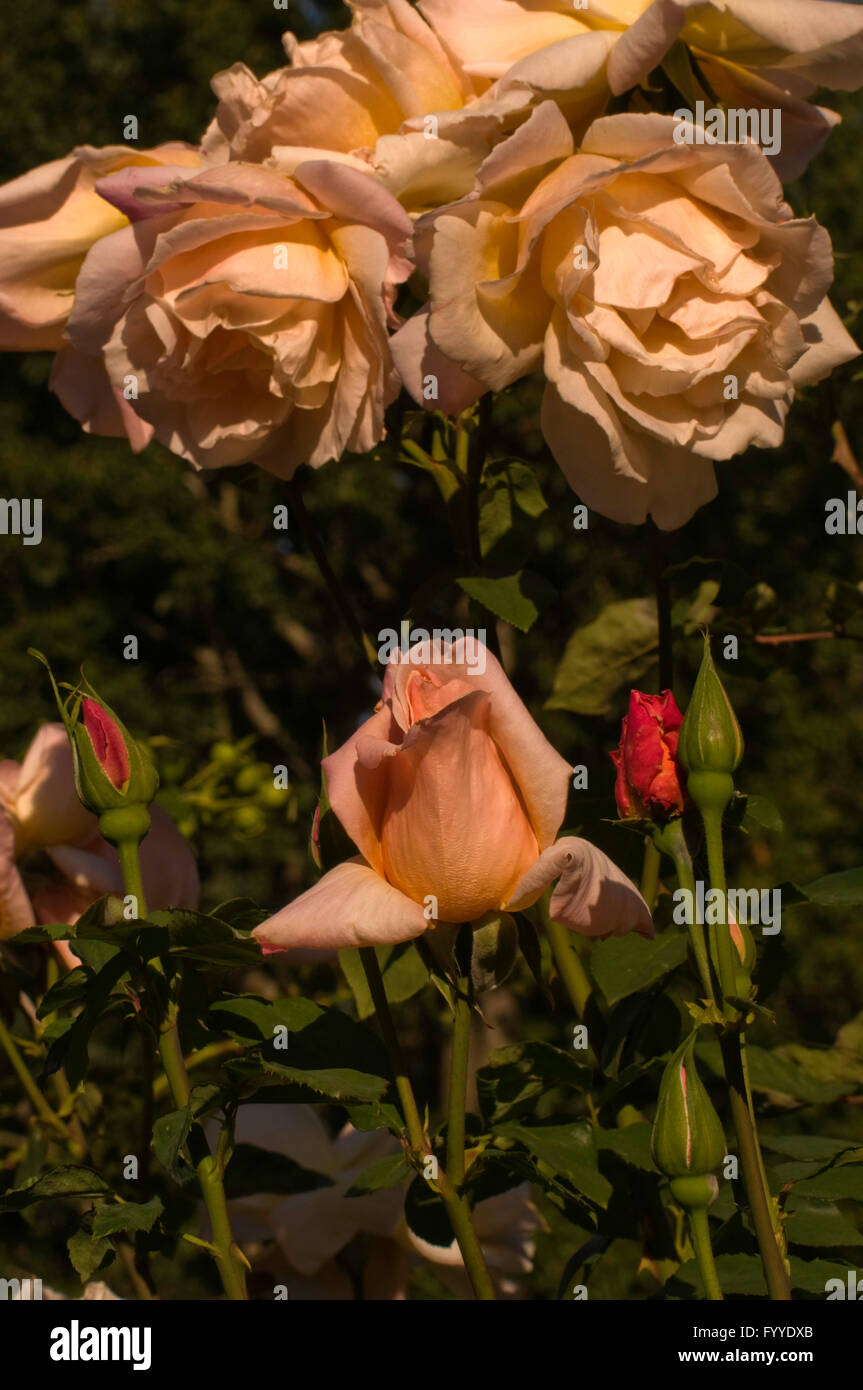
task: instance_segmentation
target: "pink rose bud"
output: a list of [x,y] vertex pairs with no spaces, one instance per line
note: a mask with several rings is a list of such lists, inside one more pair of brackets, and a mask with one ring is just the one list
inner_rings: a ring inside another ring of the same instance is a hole
[[610,754],[617,770],[615,797],[621,819],[638,818],[663,822],[683,811],[686,802],[685,775],[677,757],[678,739],[683,717],[670,690],[654,695],[632,689],[628,715],[623,719],[619,748]]
[[124,738],[118,726],[104,708],[93,699],[85,698],[82,703],[82,712],[84,727],[100,765],[112,784],[119,790],[123,790],[130,778],[130,761]]

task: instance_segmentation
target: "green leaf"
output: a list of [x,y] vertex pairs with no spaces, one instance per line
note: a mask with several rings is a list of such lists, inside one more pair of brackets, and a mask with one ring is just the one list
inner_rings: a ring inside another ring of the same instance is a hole
[[777,833],[783,831],[784,825],[781,814],[775,805],[766,797],[748,795],[746,801],[744,823],[753,823],[763,828]]
[[462,590],[498,617],[525,633],[530,631],[542,612],[554,603],[558,596],[553,586],[543,577],[531,571],[522,570],[514,574],[497,578],[474,576],[457,578],[456,582]]
[[613,1005],[622,999],[650,985],[684,962],[687,956],[687,940],[686,935],[676,931],[666,931],[649,940],[633,935],[622,938],[608,938],[595,943],[591,956],[591,972],[609,1005]]
[[848,1199],[863,1202],[863,1163],[858,1162],[835,1165],[814,1176],[803,1179],[794,1183],[792,1194],[794,1198],[808,1198],[829,1201]]
[[651,1147],[652,1126],[647,1122],[639,1122],[611,1130],[595,1129],[594,1142],[598,1151],[608,1150],[616,1154],[633,1167],[652,1173],[658,1172],[652,1156]]
[[[754,1089],[781,1097],[788,1097],[812,1104],[825,1104],[847,1093],[844,1085],[830,1085],[808,1077],[800,1068],[770,1051],[748,1043],[746,1049],[751,1083]],[[697,1047],[697,1055],[717,1077],[722,1077],[724,1073],[719,1043],[714,1040],[702,1038]]]
[[[393,947],[388,946],[375,948],[388,1001],[392,1004],[403,1002],[418,993],[429,981],[429,971],[414,942],[406,942]],[[372,1016],[375,1012],[358,949],[343,949],[339,953],[339,964],[346,978],[355,1000],[358,1016],[361,1020]]]
[[163,1211],[163,1205],[159,1197],[155,1196],[145,1203],[126,1202],[118,1205],[104,1205],[98,1208],[93,1218],[92,1233],[94,1237],[104,1237],[117,1233],[132,1234],[138,1231],[149,1232]]
[[838,1208],[831,1204],[813,1204],[793,1209],[787,1217],[785,1229],[788,1240],[792,1244],[816,1247],[838,1247],[863,1246],[863,1234],[842,1215]]
[[486,1065],[477,1071],[476,1082],[481,1113],[490,1125],[496,1125],[507,1117],[532,1109],[534,1101],[554,1087],[563,1086],[582,1091],[589,1086],[591,1070],[571,1055],[544,1042],[525,1042],[493,1050]]
[[529,559],[536,535],[538,519],[547,508],[535,471],[526,464],[511,460],[497,460],[485,464],[479,498],[479,536],[481,553],[488,566],[515,571]]
[[414,1170],[402,1152],[384,1157],[371,1165],[356,1179],[345,1195],[349,1198],[366,1195],[371,1192],[398,1187],[414,1174]]
[[212,916],[217,919],[228,924],[236,931],[247,932],[251,931],[270,915],[268,910],[261,907],[251,899],[242,897],[227,900],[213,910]]
[[571,636],[555,675],[552,695],[546,703],[547,709],[563,709],[586,715],[599,715],[611,712],[618,689],[635,686],[655,662],[658,645],[658,623],[656,603],[652,597],[611,602],[598,616]]
[[152,1135],[152,1149],[158,1160],[166,1170],[174,1181],[181,1184],[190,1180],[191,1174],[188,1166],[181,1158],[181,1151],[191,1130],[192,1120],[190,1107],[186,1106],[158,1118],[154,1125]]
[[565,1178],[583,1195],[598,1206],[605,1208],[612,1194],[611,1184],[599,1171],[592,1127],[586,1120],[563,1124],[526,1126],[513,1121],[496,1126],[494,1133],[522,1144],[536,1160],[547,1165],[557,1174]]
[[[217,1002],[212,1009],[219,1023],[230,1036],[263,1041],[261,1060],[266,1070],[286,1079],[290,1079],[334,1100],[378,1101],[389,1088],[389,1064],[383,1045],[372,1031],[335,1009],[325,1009],[303,998],[284,999],[272,1003],[250,996]],[[275,1048],[279,1028],[287,1028],[287,1048]],[[344,1058],[350,1058],[357,1066],[344,1067]]]
[[[752,1295],[766,1297],[766,1290],[761,1262],[757,1255],[737,1254],[720,1254],[715,1257],[720,1284],[725,1294],[741,1296]],[[845,1284],[850,1266],[819,1259],[804,1260],[792,1255],[790,1259],[792,1289],[824,1297],[828,1280],[838,1278]],[[701,1288],[696,1261],[692,1260],[681,1267],[675,1277],[695,1288]]]
[[169,954],[210,966],[231,969],[259,964],[261,960],[261,949],[257,942],[216,918],[185,909],[172,909],[150,913],[148,924],[167,929],[170,934]]
[[782,884],[781,889],[783,907],[796,905],[802,903],[812,903],[827,907],[851,907],[863,904],[863,866],[824,876],[808,884],[801,886],[792,883]]
[[83,1226],[67,1240],[67,1248],[71,1262],[83,1283],[87,1283],[100,1267],[109,1251],[113,1254],[113,1248],[110,1240],[104,1237],[97,1237]]
[[850,1141],[809,1135],[764,1133],[759,1128],[759,1139],[762,1148],[803,1161],[820,1162],[829,1162],[853,1146]]
[[108,1005],[117,982],[129,969],[131,963],[125,952],[119,951],[110,957],[98,974],[90,978],[85,996],[85,1006],[69,1028],[50,1045],[44,1066],[44,1076],[50,1076],[63,1066],[71,1087],[76,1087],[83,1079],[87,1069],[89,1038]]
[[64,1165],[32,1178],[18,1188],[0,1194],[0,1213],[21,1211],[37,1202],[47,1198],[85,1197],[100,1196],[109,1190],[108,1185],[102,1177],[90,1169],[75,1165]]
[[225,1172],[225,1190],[229,1200],[262,1193],[276,1195],[293,1195],[333,1186],[332,1179],[326,1175],[307,1169],[288,1156],[241,1142],[235,1147]]

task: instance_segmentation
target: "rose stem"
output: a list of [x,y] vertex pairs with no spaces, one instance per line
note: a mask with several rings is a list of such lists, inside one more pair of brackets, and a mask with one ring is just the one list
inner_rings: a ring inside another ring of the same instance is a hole
[[[746,1077],[745,1040],[742,1030],[719,1035],[732,1115],[737,1136],[743,1178],[770,1297],[778,1302],[791,1299],[790,1279],[780,1251],[781,1232],[776,1215],[772,1212],[768,1184],[758,1141],[754,1108]],[[723,904],[727,905],[721,812],[709,811],[703,815],[711,887],[720,889]],[[735,994],[734,948],[727,922],[717,925],[720,983],[724,1003],[729,994]]]
[[429,1152],[430,1144],[426,1135],[389,1008],[375,947],[361,947],[360,957],[389,1058],[393,1069],[395,1083],[412,1150],[420,1160]]
[[64,1124],[39,1090],[24,1061],[12,1035],[0,1018],[0,1042],[15,1073],[41,1121],[51,1131],[74,1153],[74,1146]]
[[[680,817],[675,817],[658,833],[662,846],[674,861],[680,887],[688,891],[690,902],[694,904],[696,895],[695,882],[692,862]],[[703,927],[694,920],[694,911],[688,915],[687,924],[691,942],[706,1000],[710,1003],[715,1003],[709,956]]]
[[285,489],[300,529],[329,591],[334,604],[352,637],[364,661],[377,670],[377,655],[355,613],[344,589],[330,564],[320,535],[305,506],[299,483],[295,478],[285,482]]
[[592,986],[581,959],[571,941],[569,930],[558,923],[551,921],[547,914],[543,914],[543,926],[551,948],[553,959],[562,983],[579,1019],[583,1020],[592,991]]
[[495,1300],[495,1291],[471,1222],[469,1205],[465,1196],[459,1191],[465,1179],[465,1125],[471,1020],[470,981],[466,974],[459,973],[454,982],[454,1010],[447,1132],[446,1170],[445,1176],[447,1192],[442,1193],[477,1300]]
[[[391,1065],[413,1156],[420,1163],[429,1155],[430,1143],[424,1129],[390,1011],[376,953],[373,947],[360,948],[360,956]],[[441,1172],[433,1184],[443,1201],[470,1280],[478,1300],[494,1300],[495,1294],[479,1242],[474,1231],[467,1202],[456,1190],[448,1172]],[[464,1135],[467,1051],[464,1044],[465,1054],[461,1130]],[[457,1048],[454,1033],[453,1087],[456,1083],[455,1055]],[[470,1007],[468,1002],[466,1027],[469,1035]],[[453,1116],[451,1107],[448,1134],[452,1133]],[[461,1170],[463,1174],[464,1157],[462,1141]],[[456,1018],[456,1032],[459,1026],[458,1012]]]
[[702,1206],[688,1211],[691,1238],[699,1270],[708,1300],[713,1301],[723,1301],[723,1295],[717,1274],[711,1242],[707,1209]]
[[[210,1220],[213,1239],[207,1245],[214,1257],[228,1299],[239,1301],[246,1300],[245,1259],[232,1237],[224,1189],[222,1166],[211,1154],[202,1130],[201,1139],[204,1153],[194,1166]],[[189,1104],[191,1090],[182,1050],[177,1021],[178,1010],[176,1003],[172,1001],[158,1026],[158,1045],[161,1060],[175,1106],[184,1110]],[[133,840],[125,840],[117,846],[127,894],[133,895],[137,900],[139,918],[146,918],[146,905],[141,874],[138,844]],[[156,957],[154,967],[162,972],[161,962]]]

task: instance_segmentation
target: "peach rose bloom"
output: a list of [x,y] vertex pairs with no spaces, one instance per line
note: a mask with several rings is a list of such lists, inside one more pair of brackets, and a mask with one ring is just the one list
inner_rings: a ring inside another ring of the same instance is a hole
[[[854,90],[863,84],[863,14],[859,5],[820,0],[624,0],[592,0],[579,10],[566,0],[470,0],[421,0],[420,9],[471,79],[500,78],[532,56],[539,60],[530,71],[550,97],[552,84],[565,91],[567,68],[584,67],[583,47],[604,37],[608,43],[605,77],[610,94],[619,95],[634,88],[662,63],[675,41],[682,40],[709,85],[726,106],[777,108],[782,111],[782,142],[775,156],[776,170],[785,180],[797,177],[840,118],[835,113],[807,102],[818,86]],[[553,84],[549,76],[551,68],[560,74]]]
[[326,32],[302,44],[289,32],[282,39],[292,63],[258,80],[241,62],[212,79],[219,106],[202,144],[207,161],[222,162],[231,159],[262,163],[279,145],[349,153],[372,148],[380,135],[396,132],[407,118],[459,108],[490,84],[471,81],[408,0],[352,0],[353,22],[347,30]]
[[[124,888],[117,851],[99,834],[97,818],[81,805],[75,789],[72,752],[63,724],[53,723],[41,727],[20,765],[10,760],[0,762],[0,939],[7,939],[37,922],[73,924],[92,903],[107,893],[122,895]],[[141,867],[148,908],[197,907],[199,895],[198,873],[190,847],[165,812],[156,806],[151,807],[151,828],[141,845]],[[28,858],[42,853],[53,867],[53,874],[28,869]],[[67,949],[60,951],[70,966],[78,963]]]
[[88,251],[96,241],[126,225],[125,216],[95,192],[97,182],[115,171],[132,166],[143,169],[161,166],[194,167],[200,162],[196,151],[180,142],[145,151],[126,146],[76,148],[70,155],[36,168],[0,187],[0,348],[20,350],[60,349],[64,346],[63,331],[72,306],[76,276]]
[[713,462],[730,458],[752,446],[775,447],[783,441],[785,418],[799,386],[819,380],[858,352],[826,297],[833,271],[830,239],[814,219],[795,219],[767,159],[756,145],[675,145],[672,116],[623,114],[594,121],[576,153],[569,128],[555,105],[548,101],[490,157],[480,172],[476,195],[419,221],[415,239],[430,282],[430,307],[396,334],[391,346],[406,385],[421,402],[423,375],[441,371],[441,398],[467,400],[480,389],[500,390],[541,366],[548,380],[541,414],[545,438],[571,485],[588,506],[620,522],[639,523],[651,515],[664,530],[679,527],[717,493]]
[[80,272],[68,331],[76,369],[56,372],[51,384],[69,411],[80,419],[98,406],[98,373],[104,369],[113,391],[136,393],[129,406],[164,445],[202,469],[253,461],[286,478],[303,462],[318,465],[349,450],[366,452],[384,436],[384,409],[399,390],[388,347],[387,319],[396,285],[411,272],[402,248],[413,227],[398,203],[377,184],[367,167],[342,156],[314,160],[284,151],[284,171],[235,162],[159,187],[126,170],[99,183],[100,194],[128,214],[134,224],[96,244]]
[[420,936],[429,926],[428,907],[437,921],[461,924],[498,909],[517,910],[533,904],[556,878],[560,880],[551,899],[551,917],[576,931],[593,936],[652,931],[651,915],[636,889],[605,855],[580,838],[554,839],[564,817],[571,769],[546,740],[490,652],[482,676],[465,663],[464,638],[443,648],[439,664],[428,660],[421,644],[387,667],[381,700],[373,716],[323,764],[331,807],[361,853],[325,874],[317,884],[253,932],[266,950],[324,949],[398,943]]

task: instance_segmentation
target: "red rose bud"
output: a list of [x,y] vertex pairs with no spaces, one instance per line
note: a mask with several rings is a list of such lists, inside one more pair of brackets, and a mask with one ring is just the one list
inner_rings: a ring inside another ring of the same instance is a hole
[[685,777],[677,756],[678,739],[683,717],[670,690],[654,695],[632,689],[628,714],[622,721],[620,746],[610,755],[617,770],[615,794],[619,815],[624,819],[636,818],[662,822],[682,813],[686,802]]
[[85,678],[63,698],[47,659],[32,648],[31,653],[46,666],[62,720],[72,747],[75,785],[79,798],[85,807],[99,817],[100,829],[104,837],[115,846],[127,840],[139,843],[147,833],[150,823],[148,807],[154,798],[159,784],[158,774],[146,747],[137,742]]
[[84,698],[81,708],[84,726],[100,765],[108,778],[118,790],[125,791],[130,777],[130,761],[122,734],[118,726],[103,707],[90,698]]

